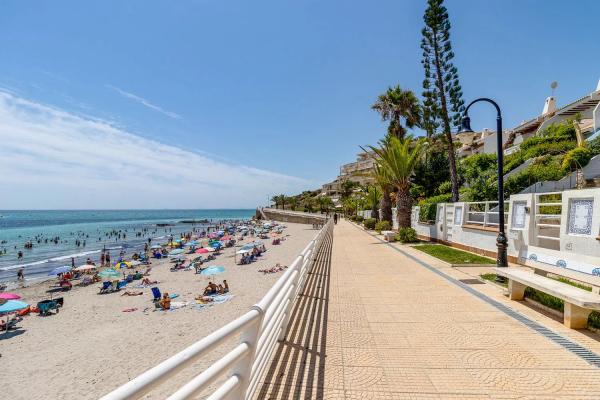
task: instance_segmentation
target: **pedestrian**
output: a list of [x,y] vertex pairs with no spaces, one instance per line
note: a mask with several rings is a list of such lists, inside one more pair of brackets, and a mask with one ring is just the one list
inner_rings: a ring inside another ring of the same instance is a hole
[[18,281],[23,282],[25,278],[24,277],[24,268],[20,268],[17,273],[17,277]]
[[338,216],[337,212],[335,212],[333,217],[334,219],[334,224],[337,224],[338,220]]

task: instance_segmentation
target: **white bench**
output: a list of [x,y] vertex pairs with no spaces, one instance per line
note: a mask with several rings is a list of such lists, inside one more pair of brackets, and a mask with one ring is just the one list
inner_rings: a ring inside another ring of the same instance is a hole
[[385,240],[389,242],[393,242],[394,241],[396,236],[396,232],[392,231],[382,231],[381,234],[383,235]]
[[529,287],[556,297],[564,301],[564,324],[568,327],[574,329],[579,329],[586,328],[589,314],[593,310],[600,310],[600,296],[555,280],[533,273],[533,271],[529,271],[513,268],[494,268],[496,274],[506,277],[508,281],[509,296],[511,300],[523,300],[525,288]]
[[592,293],[600,294],[600,277],[577,271],[559,267],[527,259],[520,259],[519,263],[534,269],[535,273],[544,276],[550,274],[566,278],[572,281],[579,282],[588,286],[592,287]]

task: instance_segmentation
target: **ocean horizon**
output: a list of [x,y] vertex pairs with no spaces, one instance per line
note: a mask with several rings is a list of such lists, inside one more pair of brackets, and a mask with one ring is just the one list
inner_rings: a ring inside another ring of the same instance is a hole
[[[88,257],[96,262],[103,248],[112,252],[114,260],[122,250],[127,254],[141,250],[148,239],[157,243],[169,235],[177,235],[221,220],[248,220],[254,215],[255,209],[92,209],[88,210],[0,210],[0,281],[15,281],[17,270],[23,267],[27,281],[45,278],[54,267],[71,264],[71,258],[75,259],[76,266],[85,263]],[[25,243],[31,243],[32,247],[26,247]]]

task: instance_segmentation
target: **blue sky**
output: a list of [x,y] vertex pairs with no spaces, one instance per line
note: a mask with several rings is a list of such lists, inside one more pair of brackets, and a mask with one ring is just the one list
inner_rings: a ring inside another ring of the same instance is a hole
[[[1,183],[12,188],[0,203],[0,208],[185,207],[252,206],[270,194],[314,188],[336,176],[339,165],[352,161],[360,146],[374,143],[385,133],[385,125],[370,108],[378,94],[395,83],[420,94],[422,79],[420,36],[425,1],[111,1],[41,1],[31,2],[4,0],[0,17],[0,85],[3,95],[0,102]],[[506,128],[539,114],[552,80],[560,82],[556,94],[559,107],[594,90],[600,75],[597,25],[600,3],[589,0],[570,4],[560,1],[451,1],[446,2],[453,26],[452,37],[466,102],[479,96],[491,96],[502,105]],[[168,196],[156,189],[143,191],[144,199],[113,199],[105,193],[130,186],[139,169],[147,171],[147,186],[166,186],[179,196]],[[494,127],[493,111],[482,104],[471,113],[474,128]],[[115,158],[137,152],[135,145],[153,149],[153,154],[136,153],[137,161],[115,166]],[[46,136],[57,148],[55,154],[42,154],[46,142],[34,144],[44,126]],[[47,198],[33,195],[42,184]],[[87,155],[77,145],[98,151]],[[88,181],[85,195],[76,189]],[[182,148],[181,159],[168,161]],[[105,171],[107,163],[115,168]]]

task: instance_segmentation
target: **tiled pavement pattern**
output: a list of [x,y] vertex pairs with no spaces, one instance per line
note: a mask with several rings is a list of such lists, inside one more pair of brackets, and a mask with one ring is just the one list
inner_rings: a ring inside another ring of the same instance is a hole
[[[335,228],[333,243],[327,241],[302,296],[297,300],[286,340],[277,348],[255,399],[524,399],[600,399],[600,370],[427,269],[345,221],[341,221]],[[600,348],[596,335],[575,331],[569,332],[556,321],[519,303],[504,299],[500,290],[492,285],[477,285],[477,289],[504,302],[562,334],[596,351]],[[452,269],[450,274],[459,278],[469,277]],[[412,254],[420,253],[413,249],[407,249]],[[435,266],[431,258],[425,260]]]

